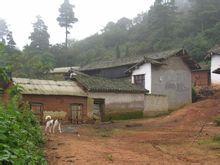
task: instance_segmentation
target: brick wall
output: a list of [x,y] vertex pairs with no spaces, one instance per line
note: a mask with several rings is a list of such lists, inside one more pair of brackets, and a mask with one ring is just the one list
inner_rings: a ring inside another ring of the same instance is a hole
[[192,72],[192,80],[193,86],[209,86],[210,84],[210,75],[209,71],[196,71]]
[[[82,104],[83,108],[83,119],[86,120],[87,118],[87,99],[86,97],[68,96],[53,96],[35,95],[23,95],[23,97],[24,101],[25,101],[33,103],[39,103],[43,104],[43,111],[52,112],[56,113],[57,114],[64,114],[64,120],[70,122],[71,120],[71,113],[70,108],[71,104]],[[49,114],[47,113],[46,113],[44,114]],[[58,112],[63,112],[61,113]]]

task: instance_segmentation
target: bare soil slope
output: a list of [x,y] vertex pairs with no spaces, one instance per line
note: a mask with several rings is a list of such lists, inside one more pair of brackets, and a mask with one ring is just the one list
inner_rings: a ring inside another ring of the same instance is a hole
[[46,153],[49,164],[80,164],[84,165],[89,164],[99,165],[108,164],[135,164],[139,165],[154,164],[202,164],[217,165],[220,161],[220,150],[211,148],[202,143],[213,138],[215,135],[220,134],[220,128],[214,125],[213,120],[217,115],[220,115],[220,92],[217,92],[214,96],[208,99],[185,107],[167,116],[153,119],[144,119],[101,124],[79,126],[73,128],[80,132],[80,137],[68,129],[62,134],[58,134],[47,136]]

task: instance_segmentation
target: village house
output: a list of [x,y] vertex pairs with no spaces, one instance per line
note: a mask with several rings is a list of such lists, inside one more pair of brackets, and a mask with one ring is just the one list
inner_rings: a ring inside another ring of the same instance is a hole
[[83,122],[87,120],[87,95],[75,82],[69,81],[63,81],[41,80],[34,79],[16,78],[12,78],[12,85],[19,85],[23,91],[21,92],[23,99],[23,101],[28,103],[30,106],[30,108],[33,112],[38,117],[40,121],[43,121],[46,115],[50,115],[53,117],[60,118],[65,122],[78,123]]
[[148,89],[151,94],[162,95],[166,96],[168,100],[168,109],[173,110],[192,102],[192,85],[191,74],[192,70],[200,69],[200,66],[194,61],[191,58],[185,50],[181,49],[182,50],[174,50],[157,53],[150,54],[145,56],[144,59],[137,64],[132,67],[128,70],[132,75],[132,83],[143,87],[146,89]]
[[[106,61],[97,63],[93,63],[80,68],[74,69],[70,69],[68,73],[64,73],[67,78],[71,73],[80,72],[78,71],[85,73],[83,78],[88,79],[96,85],[101,84],[92,88],[88,85],[86,91],[89,92],[89,97],[93,98],[97,98],[105,100],[106,112],[111,112],[114,108],[118,113],[120,108],[115,108],[114,105],[117,105],[118,100],[113,98],[123,98],[117,96],[120,94],[109,95],[110,92],[114,93],[114,91],[108,91],[109,99],[111,96],[111,103],[109,103],[105,92],[100,92],[95,91],[98,87],[98,89],[104,87],[107,89],[112,87],[113,82],[122,82],[121,88],[126,86],[128,84],[133,84],[138,86],[143,89],[149,90],[150,94],[146,95],[141,104],[144,106],[144,111],[147,116],[148,112],[153,111],[153,113],[165,111],[169,109],[176,109],[187,104],[191,103],[192,99],[191,93],[192,85],[192,71],[200,69],[199,64],[192,60],[185,50],[181,49],[175,49],[177,50],[166,51],[157,53],[153,53],[140,56],[132,57],[121,58],[116,60]],[[82,79],[76,78],[74,79],[78,81],[78,83],[85,87],[82,82]],[[93,91],[89,91],[88,89],[96,89]],[[127,99],[127,102],[131,102],[125,97],[123,97]],[[137,97],[133,95],[134,99]],[[86,84],[91,85],[92,83]],[[126,109],[129,111],[129,108]]]
[[205,59],[211,59],[211,84],[214,85],[219,85],[220,83],[220,75],[215,73],[217,72],[216,71],[219,67],[220,69],[220,45],[218,45],[214,47],[210,50],[209,50]]
[[113,117],[120,116],[125,116],[129,114],[133,117],[142,117],[143,115],[145,95],[149,92],[143,88],[139,87],[135,85],[131,84],[127,78],[114,80],[104,78],[100,77],[90,76],[76,71],[71,74],[71,80],[75,81],[80,86],[86,91],[90,100],[90,104],[88,106],[88,113],[91,119],[93,115],[94,115],[102,120],[108,120]]

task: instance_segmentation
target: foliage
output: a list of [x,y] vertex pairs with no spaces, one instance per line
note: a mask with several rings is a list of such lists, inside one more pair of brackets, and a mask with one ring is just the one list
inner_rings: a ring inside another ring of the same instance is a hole
[[[163,0],[155,0],[149,11],[138,14],[134,19],[129,19],[124,17],[115,22],[109,22],[100,32],[80,41],[71,41],[65,44],[56,44],[49,47],[49,35],[47,32],[47,27],[41,18],[38,19],[39,23],[34,24],[34,31],[31,35],[31,39],[37,41],[28,46],[26,46],[22,52],[12,49],[7,49],[14,46],[12,40],[14,38],[9,37],[11,41],[6,44],[6,48],[4,52],[0,52],[0,65],[11,65],[14,72],[15,76],[25,77],[40,78],[44,77],[49,70],[54,67],[64,67],[76,65],[83,65],[97,61],[110,60],[114,58],[141,55],[148,53],[183,47],[187,49],[194,59],[199,62],[203,61],[205,53],[212,47],[220,42],[220,30],[220,0],[171,0],[167,1]],[[59,10],[60,14],[57,20],[60,26],[66,28],[66,40],[69,33],[68,30],[77,20],[73,11],[74,5],[71,5],[68,0],[64,0]],[[0,36],[3,28],[1,29],[1,25],[7,29],[7,25],[4,20],[0,22]],[[39,35],[34,35],[36,31]]]
[[6,37],[8,33],[8,28],[6,23],[5,20],[4,20],[0,18],[0,42],[5,43],[6,43]]
[[156,0],[154,4],[148,12],[138,14],[133,20],[126,18],[122,18],[115,22],[109,22],[100,33],[95,34],[81,41],[71,41],[69,51],[73,53],[71,55],[61,61],[57,61],[57,66],[65,66],[64,64],[68,63],[68,66],[82,64],[82,65],[96,61],[107,60],[115,58],[119,55],[118,47],[120,50],[120,57],[135,55],[141,55],[152,52],[183,47],[185,47],[196,61],[203,61],[205,52],[219,42],[220,13],[220,0],[186,0],[183,2],[179,0],[176,1],[172,0],[168,1]]
[[28,47],[22,52],[15,50],[10,49],[11,51],[8,50],[7,46],[2,45],[2,47],[0,50],[0,65],[4,67],[5,66],[10,66],[12,72],[14,77],[18,77],[39,78],[43,78],[47,77],[47,73],[54,67],[54,63],[55,63],[53,55],[49,52],[46,51],[41,53],[34,50],[29,47]]
[[31,40],[30,47],[31,49],[36,51],[41,52],[45,51],[49,49],[49,40],[50,36],[48,32],[47,31],[48,27],[45,24],[43,20],[40,16],[37,16],[37,20],[33,25],[33,31],[30,36],[29,39]]
[[60,14],[58,18],[57,19],[58,22],[61,27],[65,27],[66,33],[65,31],[66,36],[66,40],[65,45],[67,48],[67,37],[70,32],[69,33],[68,28],[72,28],[72,24],[76,23],[78,20],[79,19],[75,18],[75,13],[73,11],[74,5],[70,4],[69,1],[70,0],[64,0],[64,2],[59,9]]
[[192,102],[196,102],[197,100],[197,94],[195,88],[192,88]]
[[123,120],[136,119],[143,118],[143,112],[141,111],[137,111],[133,112],[129,112],[118,114],[108,114],[110,115],[106,114],[105,116],[105,120],[104,118],[105,121],[114,120]]
[[217,126],[220,126],[220,116],[218,116],[215,120],[215,122]]
[[[37,120],[34,115],[29,109],[29,108],[20,102],[20,94],[19,90],[12,89],[10,93],[11,93],[10,102],[6,105],[0,104],[0,164],[46,164],[46,159],[45,161],[42,148],[43,140],[42,131]],[[18,89],[18,87],[15,88]]]

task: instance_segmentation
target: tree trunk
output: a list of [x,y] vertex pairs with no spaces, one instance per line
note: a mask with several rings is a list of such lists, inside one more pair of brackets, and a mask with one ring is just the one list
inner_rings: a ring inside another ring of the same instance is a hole
[[65,36],[66,34],[65,39],[65,46],[67,49],[67,43],[68,45],[67,41],[68,43],[68,29],[66,25],[66,30],[65,34],[66,32]]

